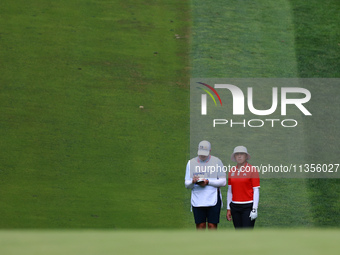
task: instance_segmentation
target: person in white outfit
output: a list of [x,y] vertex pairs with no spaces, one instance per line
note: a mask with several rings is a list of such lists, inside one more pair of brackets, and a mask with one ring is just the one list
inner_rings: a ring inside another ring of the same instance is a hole
[[196,229],[206,229],[208,222],[208,229],[216,229],[219,222],[221,206],[222,206],[222,194],[220,190],[220,187],[226,186],[226,174],[224,170],[222,161],[217,157],[210,155],[211,151],[211,146],[210,142],[204,140],[199,143],[198,150],[198,156],[188,161],[186,168],[185,182],[185,186],[187,189],[191,189],[191,203],[196,225]]

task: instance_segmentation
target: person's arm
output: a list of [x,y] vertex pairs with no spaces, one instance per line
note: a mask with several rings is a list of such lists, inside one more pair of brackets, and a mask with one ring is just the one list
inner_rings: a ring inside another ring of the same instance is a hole
[[194,183],[192,183],[192,180],[185,180],[185,187],[188,189],[192,189],[194,187]]
[[252,176],[252,180],[251,178],[253,189],[253,210],[254,208],[256,212],[258,207],[259,201],[259,197],[260,181],[259,174],[256,168],[254,167],[253,166]]
[[190,161],[188,161],[186,168],[185,182],[185,186],[187,189],[191,189],[193,188],[195,183],[197,182],[198,178],[197,176],[194,176],[194,178],[191,178],[190,175]]
[[228,185],[227,200],[227,213],[226,217],[228,221],[231,221],[232,217],[231,216],[230,204],[232,200],[232,186],[230,185]]
[[232,200],[232,186],[230,185],[228,185],[227,198],[227,209],[230,210],[230,204]]
[[253,208],[249,216],[252,219],[250,220],[254,220],[256,219],[258,215],[257,211],[259,200],[259,188],[261,187],[253,187]]
[[218,188],[218,187],[222,187],[226,186],[226,178],[220,178],[222,179],[217,179],[211,180],[209,179],[208,185]]
[[218,160],[218,165],[220,170],[217,173],[217,179],[213,178],[214,179],[209,179],[208,185],[212,186],[217,188],[226,186],[227,181],[226,180],[226,174],[223,170],[223,164],[221,160]]
[[256,209],[257,210],[259,202],[259,193],[260,193],[259,191],[260,187],[253,187],[253,209]]

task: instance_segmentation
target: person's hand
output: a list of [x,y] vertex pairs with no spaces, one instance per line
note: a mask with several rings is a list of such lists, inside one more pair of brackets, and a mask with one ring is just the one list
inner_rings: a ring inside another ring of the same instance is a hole
[[197,183],[199,185],[202,187],[204,187],[208,185],[209,184],[209,180],[205,179],[201,182]]
[[228,221],[231,221],[232,219],[231,211],[229,208],[227,211],[226,217]]
[[253,208],[251,212],[250,213],[249,217],[251,218],[251,222],[252,221],[256,219],[258,215],[257,214],[257,210]]
[[192,183],[195,184],[196,184],[196,183],[199,179],[199,178],[196,174],[193,178]]

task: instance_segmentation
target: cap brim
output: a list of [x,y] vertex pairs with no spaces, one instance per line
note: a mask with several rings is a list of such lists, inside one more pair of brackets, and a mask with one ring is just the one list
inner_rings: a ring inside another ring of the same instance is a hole
[[207,156],[209,155],[209,151],[203,150],[198,150],[198,154],[197,152],[198,155]]

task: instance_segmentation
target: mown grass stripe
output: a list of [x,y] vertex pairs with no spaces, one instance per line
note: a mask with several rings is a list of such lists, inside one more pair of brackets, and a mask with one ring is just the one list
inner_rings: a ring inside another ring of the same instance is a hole
[[[193,67],[191,77],[198,78],[294,78],[299,77],[295,46],[294,14],[288,1],[268,1],[254,2],[232,1],[216,1],[212,4],[205,1],[193,1],[193,38],[191,55]],[[269,162],[273,165],[287,164],[290,160],[304,162],[305,158],[304,151],[305,146],[304,125],[301,117],[298,113],[294,116],[299,122],[299,127],[293,131],[268,129],[256,130],[246,129],[242,130],[229,128],[223,137],[216,138],[211,137],[211,144],[225,142],[226,150],[218,153],[224,164],[228,164],[233,147],[241,144],[247,146],[253,154],[253,161],[257,165]],[[261,186],[261,201],[259,210],[262,214],[257,221],[257,226],[269,227],[278,226],[313,226],[314,222],[312,216],[307,183],[304,179],[263,179]],[[258,92],[259,101],[265,101],[272,84],[254,88]],[[221,227],[231,227],[223,219]],[[226,215],[223,210],[222,219]],[[275,116],[279,118],[283,116]]]
[[[296,55],[298,60],[298,73],[299,77],[308,78],[340,78],[340,70],[339,66],[340,58],[340,27],[339,29],[340,17],[338,14],[340,10],[340,1],[332,0],[321,2],[315,0],[309,1],[298,0],[296,1],[290,1],[294,15]],[[333,164],[338,161],[339,143],[336,131],[340,124],[340,120],[337,116],[340,109],[338,105],[339,99],[340,87],[324,87],[316,85],[313,89],[314,97],[313,114],[318,119],[312,118],[306,120],[304,133],[306,138],[306,161],[317,164]],[[340,226],[340,220],[333,215],[339,214],[340,210],[339,196],[340,192],[340,179],[312,179],[307,181],[315,224],[319,226]]]
[[295,54],[293,17],[291,9],[288,1],[264,1],[248,2],[233,0],[227,2],[219,0],[210,5],[203,1],[192,1],[193,11],[193,23],[192,62],[193,68],[191,77],[195,78],[216,77],[243,78],[270,77],[297,77],[297,64]]

